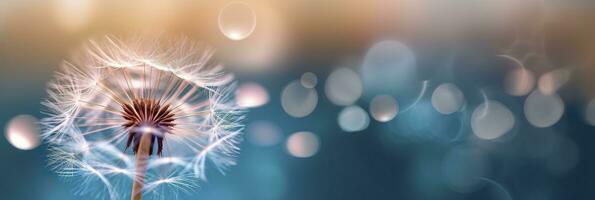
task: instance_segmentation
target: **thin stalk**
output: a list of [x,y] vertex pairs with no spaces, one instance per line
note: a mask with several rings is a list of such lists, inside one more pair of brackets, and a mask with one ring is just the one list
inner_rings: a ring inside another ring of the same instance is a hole
[[131,200],[142,200],[142,192],[144,185],[144,179],[146,171],[149,156],[151,145],[151,140],[152,134],[148,133],[143,133],[141,137],[139,146],[136,154],[135,173],[135,179],[133,183],[131,196]]

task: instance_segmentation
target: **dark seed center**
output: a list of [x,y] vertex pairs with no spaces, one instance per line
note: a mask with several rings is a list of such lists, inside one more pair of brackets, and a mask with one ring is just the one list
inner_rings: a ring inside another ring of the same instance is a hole
[[144,134],[151,134],[151,143],[149,153],[149,155],[152,155],[155,139],[157,142],[157,155],[161,156],[162,154],[164,135],[172,130],[175,125],[174,122],[174,114],[170,108],[170,105],[161,105],[160,102],[150,99],[134,99],[131,104],[122,104],[122,116],[127,122],[123,126],[129,130],[128,135],[128,139],[126,145],[126,150],[132,145],[134,154],[137,154],[140,143],[141,137]]

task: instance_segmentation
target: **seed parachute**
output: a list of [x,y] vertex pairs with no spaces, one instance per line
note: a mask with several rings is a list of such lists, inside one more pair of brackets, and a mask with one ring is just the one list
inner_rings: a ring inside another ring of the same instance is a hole
[[162,37],[140,37],[124,40],[109,36],[96,40],[91,40],[85,45],[84,50],[63,63],[62,67],[48,87],[48,97],[43,103],[47,117],[42,120],[45,141],[50,145],[50,165],[61,175],[82,181],[77,190],[78,194],[113,199],[140,199],[145,196],[154,199],[172,199],[180,192],[187,192],[195,189],[199,181],[205,179],[205,169],[207,165],[222,171],[235,163],[234,158],[238,152],[244,111],[234,104],[233,95],[235,89],[232,76],[223,72],[223,67],[211,60],[212,50],[190,41],[186,38],[166,39]]

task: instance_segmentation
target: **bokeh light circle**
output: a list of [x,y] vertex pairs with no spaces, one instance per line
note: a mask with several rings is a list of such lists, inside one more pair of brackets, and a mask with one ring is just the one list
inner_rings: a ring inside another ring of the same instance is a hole
[[93,8],[95,7],[96,1],[88,0],[55,0],[57,1],[52,1],[53,5],[53,14],[58,24],[67,31],[78,31],[82,29],[89,24],[90,21],[93,16],[94,12]]
[[259,107],[266,104],[269,100],[269,95],[266,89],[262,86],[256,83],[244,83],[238,87],[235,93],[236,97],[236,103],[240,106],[246,108],[250,108]]
[[398,103],[392,96],[386,95],[380,95],[375,97],[374,97],[370,103],[370,107],[369,110],[372,117],[376,120],[380,122],[387,122],[395,118],[399,111],[399,107]]
[[563,85],[567,83],[570,78],[570,73],[568,70],[562,69],[557,69],[552,71],[551,71],[541,75],[538,81],[538,87],[540,91],[544,94],[553,94],[557,92]]
[[23,150],[30,150],[36,148],[40,143],[40,131],[38,125],[38,121],[35,117],[28,115],[20,115],[11,119],[7,125],[5,131],[5,136],[9,143],[18,149]]
[[508,72],[505,79],[504,85],[506,93],[513,96],[523,96],[528,94],[532,91],[535,86],[535,78],[532,72],[524,68],[517,68]]
[[339,68],[332,72],[329,76],[326,81],[325,87],[325,91],[326,95],[332,103],[343,106],[350,105],[354,103],[361,96],[363,89],[362,83],[360,78],[358,74],[352,70],[348,68]]
[[524,108],[524,112],[525,116],[529,122],[533,125],[537,127],[543,128],[552,126],[560,120],[565,110],[564,103],[560,97],[556,94],[545,94],[540,91],[542,90],[536,90],[530,94],[525,101]]
[[300,81],[303,86],[307,88],[312,88],[316,87],[317,83],[318,82],[317,77],[314,73],[310,72],[307,72],[301,75]]
[[318,103],[318,96],[317,92],[313,89],[304,87],[297,81],[293,81],[286,86],[281,95],[281,100],[282,106],[285,112],[291,116],[299,118],[304,117],[308,115],[313,112],[316,107]]
[[256,27],[256,15],[254,11],[248,4],[241,2],[237,1],[233,1],[225,5],[221,10],[218,17],[218,23],[220,31],[228,38],[232,40],[242,40],[250,36]]
[[464,103],[465,100],[462,91],[455,85],[451,83],[444,83],[437,87],[434,91],[432,95],[431,101],[434,108],[439,112],[446,115],[459,111]]
[[471,119],[471,127],[474,134],[479,138],[489,140],[498,138],[509,132],[514,127],[515,123],[515,118],[513,114],[508,107],[497,101],[493,100],[489,100],[483,103],[476,107],[472,114]]
[[587,123],[593,126],[595,126],[595,99],[592,99],[588,104],[585,111],[585,116]]
[[318,151],[320,147],[320,143],[318,137],[314,133],[308,132],[298,132],[291,134],[287,140],[287,149],[290,155],[300,158],[307,158],[315,155]]
[[280,127],[273,123],[268,121],[255,121],[247,125],[246,129],[247,135],[247,140],[251,143],[255,145],[262,146],[273,146],[277,144],[281,141],[282,135],[282,131]]
[[370,120],[368,115],[367,112],[358,106],[351,106],[344,108],[339,114],[338,118],[338,122],[341,129],[347,132],[355,132],[363,130],[367,128]]
[[[292,46],[291,33],[289,30],[290,23],[285,22],[289,20],[282,10],[271,4],[264,4],[252,1],[247,2],[257,15],[257,25],[255,30],[246,38],[240,41],[230,40],[218,40],[217,54],[222,60],[226,60],[226,68],[232,68],[237,72],[246,73],[267,74],[271,72],[284,69],[279,67],[286,59]],[[199,32],[203,31],[204,27],[196,26]],[[230,14],[235,15],[235,13]]]
[[391,40],[385,40],[375,44],[369,49],[364,58],[361,73],[362,73],[363,83],[367,94],[375,95],[380,93],[391,94],[397,93],[404,90],[410,89],[411,85],[417,80],[416,63],[414,53],[405,45],[399,41]]

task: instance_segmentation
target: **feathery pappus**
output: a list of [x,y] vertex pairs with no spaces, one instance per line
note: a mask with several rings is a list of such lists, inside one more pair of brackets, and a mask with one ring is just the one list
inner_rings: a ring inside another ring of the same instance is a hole
[[[197,187],[197,182],[205,179],[206,164],[221,171],[234,164],[234,157],[239,151],[238,144],[241,138],[243,111],[233,101],[234,86],[232,76],[223,72],[223,67],[210,59],[214,51],[190,41],[186,38],[166,39],[162,37],[141,37],[124,40],[109,36],[96,40],[90,40],[79,54],[64,62],[62,67],[48,87],[48,97],[43,103],[47,117],[42,120],[45,141],[50,145],[50,164],[60,175],[79,178],[83,182],[77,192],[83,195],[103,195],[110,199],[141,199],[143,195],[171,199],[180,191],[190,191]],[[107,192],[93,192],[92,188],[98,188]]]

